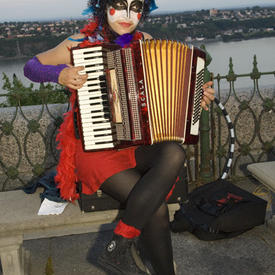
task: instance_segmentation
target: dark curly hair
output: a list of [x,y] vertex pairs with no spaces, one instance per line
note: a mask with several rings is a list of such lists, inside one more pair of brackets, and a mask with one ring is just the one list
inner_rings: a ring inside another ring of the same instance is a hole
[[[100,25],[103,26],[106,24],[107,24],[107,15],[106,13],[107,5],[110,5],[112,2],[112,0],[99,0],[101,1],[95,0],[89,0],[88,3],[88,8],[92,8],[94,12],[93,13],[94,17],[97,18]],[[151,0],[144,0],[144,6],[142,16],[140,20],[140,21],[144,21],[150,12],[150,4]],[[99,1],[99,6],[97,5],[98,3]]]

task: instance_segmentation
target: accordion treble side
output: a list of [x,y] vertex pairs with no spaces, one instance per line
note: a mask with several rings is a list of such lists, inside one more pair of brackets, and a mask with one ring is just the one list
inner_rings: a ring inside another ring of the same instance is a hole
[[82,73],[88,73],[88,79],[84,86],[77,91],[79,109],[78,120],[84,151],[129,147],[128,146],[153,144],[164,141],[175,141],[186,144],[194,144],[198,142],[199,132],[199,122],[201,110],[202,88],[204,75],[205,53],[199,49],[192,46],[190,47],[182,43],[166,40],[142,40],[132,43],[129,48],[119,48],[115,45],[98,45],[87,48],[76,48],[72,50],[73,65],[86,67]]

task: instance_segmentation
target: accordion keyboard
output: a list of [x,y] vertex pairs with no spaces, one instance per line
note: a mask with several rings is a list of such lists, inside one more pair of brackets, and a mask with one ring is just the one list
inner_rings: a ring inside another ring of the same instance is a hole
[[114,130],[111,122],[109,101],[108,100],[107,88],[105,71],[104,69],[106,65],[106,50],[100,46],[96,47],[81,49],[76,49],[71,53],[73,54],[74,66],[84,66],[84,70],[79,73],[84,74],[88,74],[87,82],[84,84],[82,88],[78,89],[78,97],[80,117],[83,136],[84,150],[97,150],[101,149],[114,148],[115,144],[113,133]]

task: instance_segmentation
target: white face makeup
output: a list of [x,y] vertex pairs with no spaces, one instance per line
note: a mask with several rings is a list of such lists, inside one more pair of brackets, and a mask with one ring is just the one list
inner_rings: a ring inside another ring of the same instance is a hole
[[143,10],[143,6],[144,0],[114,0],[112,4],[107,8],[107,19],[108,23],[113,30],[117,33],[121,35],[123,34],[132,32],[135,29],[139,22],[142,15]]

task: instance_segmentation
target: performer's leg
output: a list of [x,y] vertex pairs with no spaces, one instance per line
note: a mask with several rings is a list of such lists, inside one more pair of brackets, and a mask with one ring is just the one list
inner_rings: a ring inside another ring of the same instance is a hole
[[[146,224],[145,228],[141,232],[141,240],[146,252],[146,256],[150,261],[157,274],[174,275],[173,256],[169,224],[169,218],[168,209],[166,203],[163,203],[159,209],[154,213],[150,221]],[[115,175],[108,179],[101,187],[102,191],[123,203],[127,200],[129,194],[141,176],[136,169],[130,169]],[[130,253],[128,248],[128,253],[125,248],[124,258],[128,258]]]
[[[146,274],[139,270],[132,256],[131,251],[131,247],[136,239],[140,234],[140,231],[132,226],[119,222],[119,223],[114,232],[112,240],[109,243],[103,253],[98,259],[98,263],[103,267],[107,269],[113,273],[111,274]],[[105,193],[109,195],[122,203],[125,203],[133,187],[136,183],[141,177],[140,173],[134,169],[130,169],[121,172],[111,177],[104,182],[101,186],[101,190]]]
[[[155,229],[150,220],[154,215],[164,201],[166,196],[174,183],[183,164],[184,158],[184,153],[181,147],[175,143],[169,142],[152,146],[144,146],[139,148],[136,155],[137,165],[136,169],[127,170],[111,177],[102,185],[101,189],[115,198],[120,200],[125,194],[127,198],[127,204],[124,217],[119,223],[115,230],[115,234],[116,238],[113,242],[118,243],[117,235],[122,236],[126,239],[130,239],[138,236],[143,228],[148,227],[145,238],[149,239],[149,235],[154,235],[153,230]],[[165,221],[166,227],[162,230],[158,228],[160,234],[154,239],[158,242],[166,246],[165,251],[157,256],[152,254],[151,258],[155,269],[162,264],[167,263],[166,271],[171,270],[166,275],[174,274],[173,267],[171,241],[170,236],[168,215],[160,215],[160,211],[154,219],[154,224],[162,224],[162,221],[157,222],[158,217],[166,217]],[[104,262],[107,264],[110,259],[106,251]],[[166,260],[161,257],[165,256]],[[132,184],[129,183],[133,180]],[[152,241],[151,244],[156,242]]]
[[171,188],[175,183],[180,170],[184,163],[185,155],[181,146],[173,142],[167,142],[149,146],[145,146],[139,147],[136,151],[137,170],[144,174],[139,180],[129,195],[126,208],[125,214],[122,220],[126,224],[131,225],[140,230],[143,229],[153,215],[159,208],[164,201]]
[[139,247],[141,250],[141,255],[143,252],[145,257],[148,258],[156,274],[161,275],[170,275],[175,274],[174,272],[173,253],[169,223],[169,214],[167,204],[163,203],[143,229],[140,237],[140,241],[141,247]]

